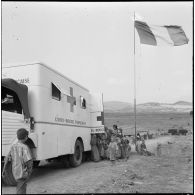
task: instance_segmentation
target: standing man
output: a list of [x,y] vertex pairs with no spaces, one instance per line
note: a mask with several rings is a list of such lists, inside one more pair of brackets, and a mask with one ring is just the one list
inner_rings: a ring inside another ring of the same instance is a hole
[[18,141],[16,144],[12,145],[10,151],[7,156],[5,160],[5,162],[2,175],[5,176],[6,166],[9,160],[10,161],[12,162],[12,169],[13,175],[17,183],[16,192],[18,194],[26,194],[27,182],[32,172],[33,162],[30,150],[26,144],[25,143],[28,138],[28,132],[26,129],[20,128],[22,129],[18,129],[17,134]]

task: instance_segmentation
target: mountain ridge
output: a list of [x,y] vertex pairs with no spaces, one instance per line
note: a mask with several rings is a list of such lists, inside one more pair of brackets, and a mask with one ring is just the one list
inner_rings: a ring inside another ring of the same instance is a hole
[[[165,103],[153,102],[149,102],[138,104],[136,106],[136,111],[139,112],[190,112],[192,109],[192,104],[191,102],[183,101],[178,101],[174,103]],[[104,111],[107,112],[134,112],[134,105],[131,103],[119,101],[105,101],[104,104]]]

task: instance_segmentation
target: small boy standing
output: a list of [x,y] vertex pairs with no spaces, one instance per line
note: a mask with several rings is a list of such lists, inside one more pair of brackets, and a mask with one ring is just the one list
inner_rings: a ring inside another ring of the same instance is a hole
[[109,158],[113,166],[115,164],[116,156],[116,152],[118,147],[116,141],[115,143],[115,139],[113,135],[111,138],[111,141],[108,147],[109,154]]
[[26,129],[20,128],[22,129],[18,129],[17,134],[18,141],[16,144],[12,145],[10,151],[7,156],[5,160],[5,162],[3,172],[2,174],[4,175],[6,170],[6,166],[9,160],[10,161],[12,162],[12,169],[13,175],[17,183],[17,185],[16,190],[17,194],[26,194],[27,182],[32,172],[33,162],[32,158],[31,153],[27,145],[24,144],[25,142],[28,138],[28,132]]
[[124,139],[125,149],[125,160],[127,161],[129,159],[131,148],[129,140],[125,135]]
[[161,144],[159,143],[157,143],[157,156],[161,156]]

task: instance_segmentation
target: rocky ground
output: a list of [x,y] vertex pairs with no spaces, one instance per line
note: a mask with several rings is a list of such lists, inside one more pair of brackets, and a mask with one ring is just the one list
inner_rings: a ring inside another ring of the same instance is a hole
[[[62,164],[58,163],[52,163],[40,166],[39,168],[35,169],[31,178],[28,184],[27,193],[43,194],[50,193],[137,193],[177,193],[181,192],[186,193],[193,193],[193,138],[191,134],[187,136],[165,136],[145,141],[149,151],[156,153],[156,148],[157,142],[162,143],[162,154],[160,157],[154,156],[140,156],[134,151],[134,147],[133,145],[130,159],[126,162],[122,160],[117,161],[113,167],[110,162],[106,160],[99,162],[86,162],[76,168],[64,168]],[[2,186],[2,194],[8,194],[15,193],[15,187]]]

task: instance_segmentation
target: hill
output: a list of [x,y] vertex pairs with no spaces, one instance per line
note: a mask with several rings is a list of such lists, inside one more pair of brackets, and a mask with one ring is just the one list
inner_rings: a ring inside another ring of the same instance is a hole
[[133,109],[133,105],[129,103],[125,102],[115,101],[107,101],[109,102],[104,102],[104,110],[107,112],[119,112],[128,111]]
[[[184,101],[178,101],[176,102],[171,104],[167,103],[149,102],[136,105],[136,111],[139,112],[143,113],[152,112],[182,112],[180,113],[186,112],[190,112],[192,109],[192,103]],[[108,113],[111,112],[129,113],[134,112],[134,108],[133,104],[125,102],[115,101],[107,101],[109,102],[104,102],[104,111]]]
[[192,106],[192,103],[190,102],[182,101],[178,101],[173,104],[174,105],[188,105]]

